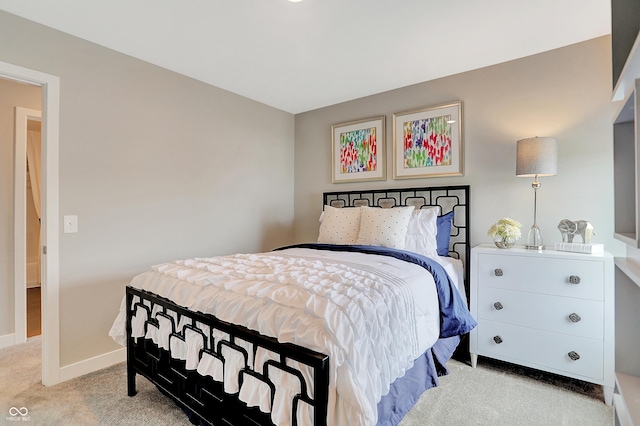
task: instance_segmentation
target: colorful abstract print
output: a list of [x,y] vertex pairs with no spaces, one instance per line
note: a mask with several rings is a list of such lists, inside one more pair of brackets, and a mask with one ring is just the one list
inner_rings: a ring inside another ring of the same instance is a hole
[[341,173],[345,174],[350,173],[357,173],[377,170],[377,145],[376,128],[362,129],[340,133],[340,159]]
[[442,116],[403,122],[403,128],[404,150],[404,169],[437,166],[452,165],[452,153],[451,124],[447,122],[451,120],[451,115]]

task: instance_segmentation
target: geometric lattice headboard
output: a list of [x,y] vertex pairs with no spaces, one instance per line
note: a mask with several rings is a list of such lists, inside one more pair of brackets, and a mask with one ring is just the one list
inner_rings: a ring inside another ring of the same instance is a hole
[[445,214],[454,210],[454,219],[452,223],[450,246],[450,256],[462,260],[465,272],[465,287],[469,287],[470,268],[468,264],[470,257],[470,208],[469,185],[409,188],[376,189],[328,192],[323,193],[323,205],[329,205],[335,207],[358,207],[363,206],[387,208],[405,206],[413,206],[417,208],[440,206],[440,214]]

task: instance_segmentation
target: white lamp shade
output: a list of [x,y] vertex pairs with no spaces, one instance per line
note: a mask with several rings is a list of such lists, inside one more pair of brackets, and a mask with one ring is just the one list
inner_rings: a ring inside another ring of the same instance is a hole
[[557,139],[552,137],[537,137],[524,139],[517,141],[517,149],[516,176],[523,177],[546,176],[552,176],[557,174]]

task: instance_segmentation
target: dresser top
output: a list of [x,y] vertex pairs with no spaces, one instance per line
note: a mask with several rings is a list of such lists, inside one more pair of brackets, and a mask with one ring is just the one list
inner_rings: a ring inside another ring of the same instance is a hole
[[508,249],[502,249],[498,248],[493,244],[481,244],[472,248],[472,252],[476,251],[480,251],[484,253],[491,253],[505,255],[517,255],[542,257],[559,258],[557,257],[584,260],[613,260],[613,256],[609,252],[591,254],[563,251],[558,251],[550,248],[546,248],[542,250],[528,249],[521,245],[517,245]]

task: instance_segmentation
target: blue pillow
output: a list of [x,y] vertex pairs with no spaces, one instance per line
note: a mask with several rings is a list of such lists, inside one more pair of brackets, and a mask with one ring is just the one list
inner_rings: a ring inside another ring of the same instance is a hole
[[453,216],[454,218],[454,210],[448,213],[437,218],[437,232],[436,236],[437,248],[437,252],[439,256],[448,256],[449,252],[450,238]]

